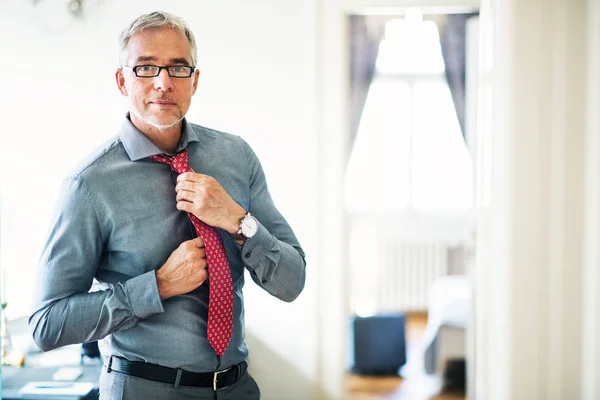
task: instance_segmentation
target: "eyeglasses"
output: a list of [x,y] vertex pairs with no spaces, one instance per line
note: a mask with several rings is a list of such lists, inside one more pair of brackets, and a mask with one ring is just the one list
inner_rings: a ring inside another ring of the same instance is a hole
[[195,70],[196,68],[192,66],[167,66],[145,65],[141,65],[132,67],[127,66],[123,66],[120,68],[127,68],[132,69],[136,76],[146,78],[159,76],[162,69],[166,69],[170,77],[179,78],[189,78]]

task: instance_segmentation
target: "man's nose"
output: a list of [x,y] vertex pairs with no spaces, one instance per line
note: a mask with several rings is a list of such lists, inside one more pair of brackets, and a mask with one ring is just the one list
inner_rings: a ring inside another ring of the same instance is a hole
[[156,90],[172,90],[173,86],[173,82],[171,77],[169,76],[168,71],[165,67],[159,71],[159,72],[158,76],[154,77],[154,86]]

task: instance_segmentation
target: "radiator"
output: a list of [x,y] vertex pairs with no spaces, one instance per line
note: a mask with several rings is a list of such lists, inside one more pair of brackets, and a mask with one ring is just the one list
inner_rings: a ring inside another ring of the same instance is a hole
[[[372,315],[376,313],[381,313],[403,311],[426,311],[428,303],[428,291],[433,281],[448,274],[448,249],[445,244],[433,243],[424,243],[385,239],[380,237],[367,243],[363,239],[361,244],[351,247],[350,257],[352,261],[351,294],[351,306],[354,312],[360,315]],[[365,245],[369,248],[370,252],[361,252]]]

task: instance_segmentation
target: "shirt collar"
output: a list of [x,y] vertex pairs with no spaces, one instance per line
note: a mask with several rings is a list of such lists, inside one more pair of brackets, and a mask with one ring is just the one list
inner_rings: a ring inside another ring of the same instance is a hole
[[[155,155],[164,153],[160,149],[153,144],[143,133],[134,126],[130,119],[130,115],[128,112],[119,131],[119,136],[127,153],[132,161],[135,161]],[[190,142],[199,142],[190,125],[185,118],[182,121],[182,134],[176,152],[179,152],[187,147]]]

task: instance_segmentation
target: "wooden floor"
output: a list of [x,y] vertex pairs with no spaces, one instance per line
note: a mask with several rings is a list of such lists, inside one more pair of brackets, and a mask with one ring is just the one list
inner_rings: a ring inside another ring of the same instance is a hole
[[[441,381],[439,377],[424,374],[412,374],[407,380],[399,377],[367,377],[350,374],[346,377],[347,400],[462,400],[466,399],[465,395],[459,394],[441,393]],[[425,314],[407,315],[407,325],[406,329],[408,358],[410,359],[411,353],[421,345],[426,324],[427,318]]]

